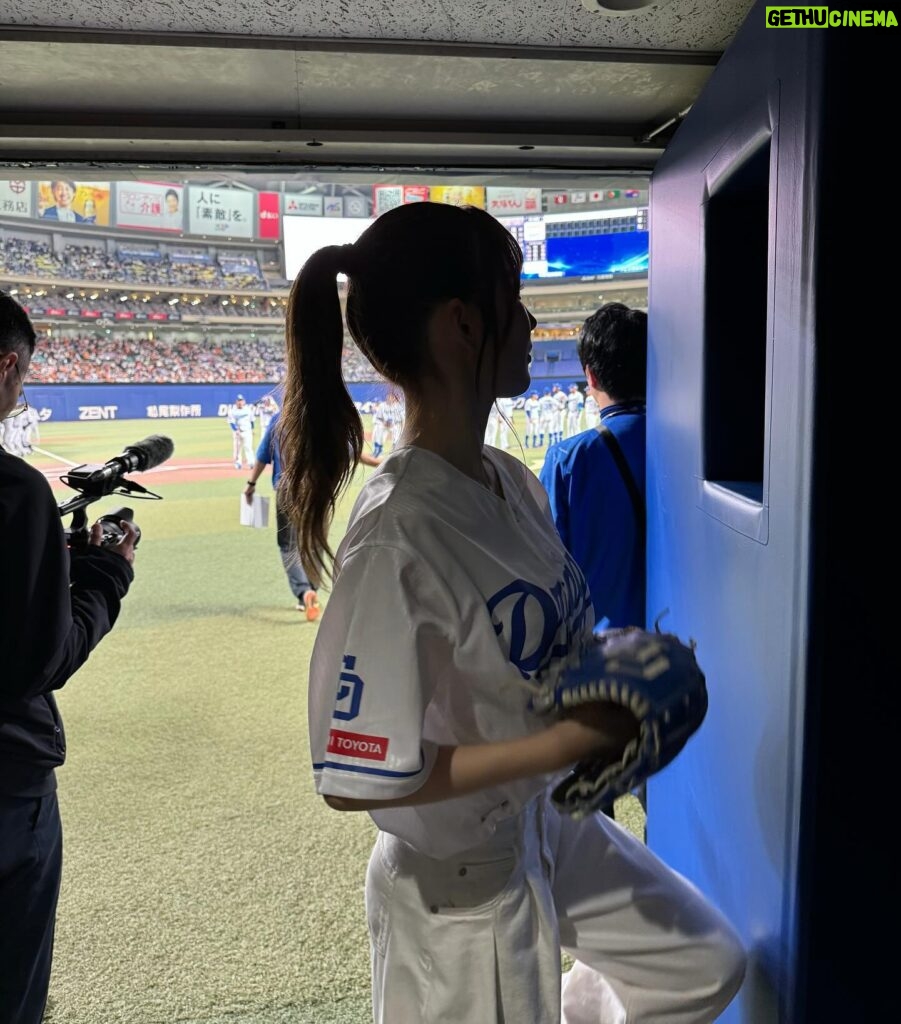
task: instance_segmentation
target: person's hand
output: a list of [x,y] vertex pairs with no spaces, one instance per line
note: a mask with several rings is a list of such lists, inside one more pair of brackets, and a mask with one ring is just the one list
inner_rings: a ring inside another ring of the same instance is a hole
[[[130,564],[134,565],[135,551],[135,545],[138,535],[136,527],[130,520],[120,520],[118,524],[124,535],[114,544],[105,546],[105,549],[121,556]],[[92,546],[101,546],[103,534],[102,525],[98,522],[92,525],[88,543]]]
[[639,729],[638,721],[627,708],[607,702],[597,702],[575,708],[551,727],[560,753],[560,766],[564,767],[590,756],[595,758],[608,757],[611,762],[619,758],[629,742],[637,737]]
[[255,486],[247,485],[243,492],[245,500],[248,505],[252,505],[253,501],[253,497],[255,493]]

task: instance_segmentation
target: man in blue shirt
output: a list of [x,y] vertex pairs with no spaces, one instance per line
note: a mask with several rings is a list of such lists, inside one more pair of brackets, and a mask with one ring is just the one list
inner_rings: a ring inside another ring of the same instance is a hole
[[[317,593],[304,571],[298,554],[296,530],[288,517],[279,507],[277,490],[282,471],[275,430],[280,415],[277,411],[272,417],[257,449],[256,458],[243,492],[248,503],[252,501],[257,481],[269,464],[272,468],[272,486],[276,493],[276,510],[277,542],[282,562],[291,590],[297,601],[297,610],[305,613],[307,621],[316,621],[320,611]],[[363,452],[360,459],[365,465],[378,466],[381,460]]]
[[539,477],[550,498],[551,512],[561,538],[586,576],[594,606],[597,629],[630,625],[645,626],[645,538],[644,531],[647,314],[618,303],[607,303],[585,321],[580,334],[577,353],[586,375],[589,393],[597,400],[601,424],[549,447]]
[[[645,624],[645,478],[647,314],[617,302],[602,305],[582,326],[577,352],[587,380],[587,394],[595,399],[600,413],[600,424],[551,446],[548,450],[539,477],[549,496],[551,511],[559,535],[586,577],[595,611],[595,630]],[[637,794],[642,806],[646,806],[644,785]],[[614,818],[613,806],[602,808],[607,815]]]

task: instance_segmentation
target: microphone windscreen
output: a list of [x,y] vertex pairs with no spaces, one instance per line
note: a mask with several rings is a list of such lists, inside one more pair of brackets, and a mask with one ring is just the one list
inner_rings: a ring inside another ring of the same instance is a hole
[[153,468],[161,464],[170,458],[174,451],[174,443],[171,438],[161,435],[151,435],[134,445],[128,446],[125,450],[135,455],[139,461],[138,469],[141,471]]

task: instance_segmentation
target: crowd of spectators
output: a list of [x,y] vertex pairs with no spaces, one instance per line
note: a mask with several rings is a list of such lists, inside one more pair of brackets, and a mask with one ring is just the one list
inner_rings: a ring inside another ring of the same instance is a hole
[[284,319],[287,301],[277,296],[258,296],[246,297],[236,293],[228,297],[184,294],[175,296],[151,295],[123,290],[88,291],[70,288],[45,288],[29,289],[17,288],[10,293],[26,308],[32,318],[46,316],[49,309],[59,311],[77,319],[83,309],[95,313],[98,319],[114,321],[117,313],[164,313],[182,319],[210,317]]
[[[249,339],[242,337],[221,337],[190,340],[133,334],[51,335],[36,348],[29,375],[37,383],[165,383],[278,382],[283,378],[285,353],[283,337],[274,335]],[[372,381],[380,378],[352,342],[344,347],[344,372],[346,381]]]
[[35,382],[54,383],[179,383],[276,382],[282,379],[284,368],[284,344],[279,338],[210,338],[194,341],[134,335],[105,335],[53,336],[36,348],[29,375]]
[[[234,382],[277,383],[283,379],[285,356],[284,339],[280,333],[252,337],[229,335],[188,340],[175,331],[163,336],[130,332],[104,332],[64,335],[52,334],[37,347],[31,365],[30,376],[37,383],[207,383]],[[534,342],[532,369],[533,378],[580,376],[581,372],[574,340]],[[343,376],[346,382],[374,382],[382,379],[352,341],[346,337],[342,355]]]
[[159,288],[197,287],[244,290],[268,288],[268,283],[255,259],[246,255],[222,254],[217,260],[204,251],[180,250],[164,253],[148,249],[143,255],[133,247],[123,246],[112,253],[101,247],[68,245],[60,252],[55,252],[47,243],[15,238],[4,238],[0,243],[0,274],[60,278]]

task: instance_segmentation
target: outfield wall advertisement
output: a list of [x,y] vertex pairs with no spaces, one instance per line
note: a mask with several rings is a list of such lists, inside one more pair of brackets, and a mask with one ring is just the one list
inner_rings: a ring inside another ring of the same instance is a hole
[[[251,405],[276,388],[271,384],[121,384],[93,385],[89,384],[49,385],[29,381],[27,389],[29,404],[38,410],[42,422],[58,422],[144,419],[155,423],[175,419],[191,419],[227,416],[228,408],[240,393]],[[382,400],[386,394],[386,385],[377,383],[349,384],[349,390],[354,401],[362,403]],[[157,428],[152,432],[164,432]]]

